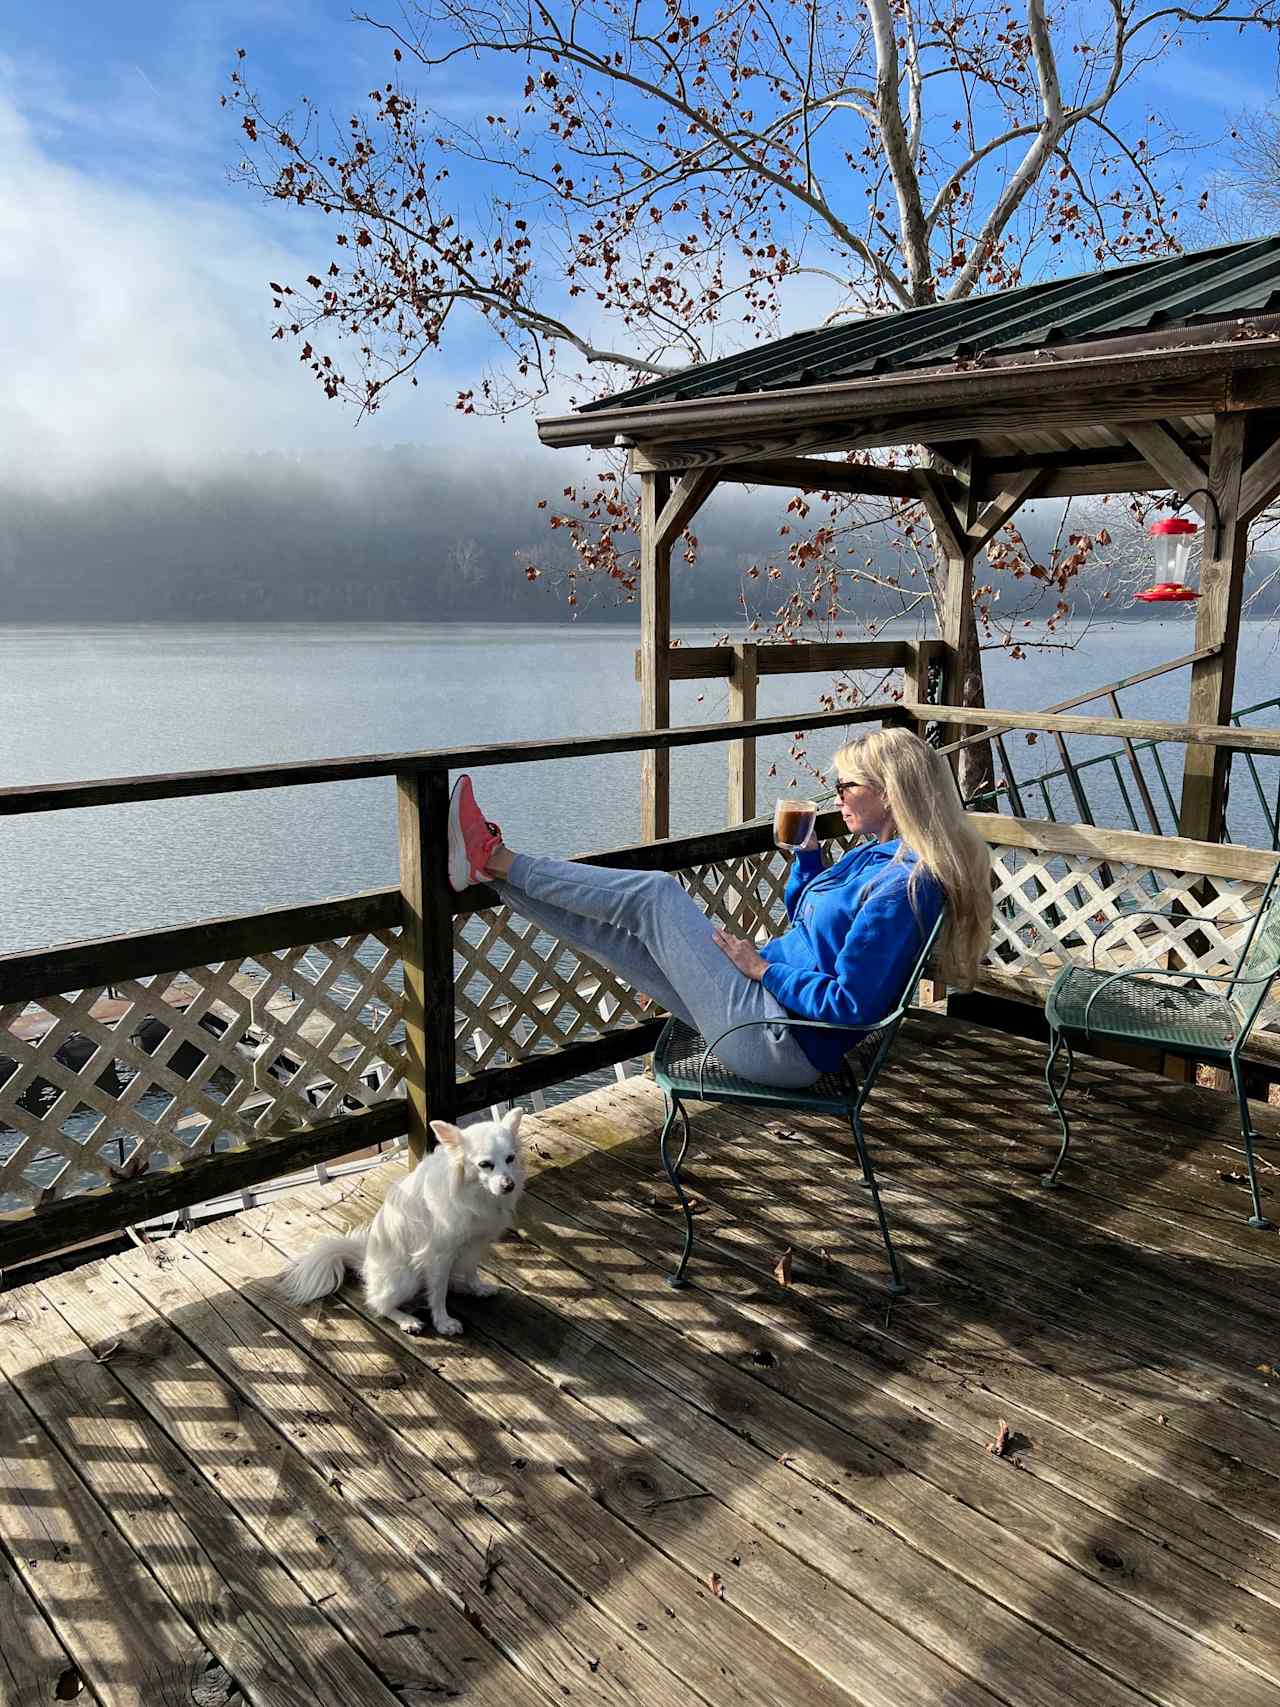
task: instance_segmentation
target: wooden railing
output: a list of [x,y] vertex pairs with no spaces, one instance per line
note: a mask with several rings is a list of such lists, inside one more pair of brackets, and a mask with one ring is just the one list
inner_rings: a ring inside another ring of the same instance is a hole
[[[398,778],[401,885],[303,907],[0,957],[0,1196],[13,1206],[0,1223],[0,1267],[404,1134],[419,1149],[431,1118],[455,1118],[644,1053],[659,1023],[611,972],[517,919],[482,885],[456,896],[448,885],[445,822],[449,771],[590,754],[698,745],[743,738],[742,723],[684,729],[103,782],[0,791],[0,815],[387,774]],[[1059,963],[1089,950],[1099,927],[1125,933],[1130,908],[1178,903],[1211,917],[1204,948],[1188,927],[1169,941],[1186,963],[1227,952],[1274,856],[1250,850],[989,816],[978,819],[990,843],[997,884],[997,936],[981,980],[987,988],[1037,1001]],[[676,871],[708,911],[739,935],[780,929],[786,871],[766,822],[586,855],[594,863]],[[982,718],[1001,727],[1050,727],[1280,752],[1280,731],[1218,729],[985,710]],[[945,722],[972,719],[972,710],[907,704],[758,720],[744,727],[748,737],[929,717]],[[844,827],[834,811],[820,819],[820,832],[836,850]]]
[[[446,814],[450,771],[590,755],[710,744],[741,736],[740,723],[669,730],[0,790],[0,816],[388,775],[397,778],[401,880],[398,887],[307,906],[0,957],[0,1204],[0,1267],[401,1135],[420,1150],[431,1118],[454,1118],[643,1053],[658,1028],[608,970],[579,956],[566,971],[563,948],[549,951],[482,886],[455,896],[447,877]],[[593,862],[680,871],[706,904],[737,929],[756,929],[784,880],[767,825],[592,854]],[[895,706],[762,719],[750,726],[755,737],[902,719]],[[749,888],[771,862],[776,867],[763,902]]]
[[[1140,749],[1152,754],[1161,793],[1169,811],[1171,827],[1177,828],[1178,812],[1158,745],[1125,740],[1114,750],[1082,760],[1071,756],[1064,733],[1053,731],[1053,739],[1060,761],[1060,769],[1044,771],[1035,776],[1019,778],[1008,754],[1004,731],[982,728],[944,744],[941,750],[948,756],[967,746],[990,741],[999,765],[1002,780],[982,797],[970,801],[975,806],[989,805],[994,797],[1004,795],[1016,817],[1027,817],[1024,799],[1039,788],[1046,817],[1056,819],[1047,784],[1065,776],[1079,822],[1096,823],[1088,795],[1084,772],[1109,763],[1132,830],[1141,828],[1121,770],[1121,755],[1127,762],[1127,769],[1151,833],[1165,834],[1156,798],[1139,758]],[[1118,694],[1219,655],[1221,647],[1209,646],[1128,675],[1043,708],[1049,713],[1067,713],[1105,698],[1115,719],[1125,718]]]
[[[1040,1005],[1063,965],[1092,963],[1116,972],[1143,966],[1171,969],[1188,978],[1235,969],[1249,925],[1276,865],[1275,852],[1085,826],[1013,819],[997,814],[971,814],[991,848],[995,933],[977,985],[988,993]],[[1273,990],[1250,1035],[1244,1055],[1269,1064],[1280,1062],[1280,990]]]

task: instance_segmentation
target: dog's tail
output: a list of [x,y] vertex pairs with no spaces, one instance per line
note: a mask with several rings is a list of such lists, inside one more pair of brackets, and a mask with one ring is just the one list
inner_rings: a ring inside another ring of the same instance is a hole
[[307,1304],[334,1291],[341,1285],[347,1268],[359,1269],[363,1261],[369,1233],[367,1227],[347,1236],[335,1236],[319,1240],[282,1274],[278,1283],[281,1290],[294,1304]]

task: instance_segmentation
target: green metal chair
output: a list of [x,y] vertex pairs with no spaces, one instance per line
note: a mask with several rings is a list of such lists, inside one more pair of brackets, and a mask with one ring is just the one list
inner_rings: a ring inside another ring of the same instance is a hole
[[[1173,1056],[1230,1067],[1239,1107],[1253,1211],[1248,1225],[1264,1230],[1272,1224],[1263,1216],[1255,1165],[1252,1126],[1242,1080],[1240,1055],[1280,968],[1280,868],[1278,864],[1268,883],[1233,972],[1217,974],[1149,968],[1112,973],[1097,969],[1098,940],[1094,941],[1090,967],[1068,966],[1059,973],[1046,1000],[1046,1017],[1050,1030],[1050,1048],[1044,1079],[1063,1132],[1059,1156],[1042,1183],[1052,1188],[1068,1150],[1070,1131],[1062,1100],[1069,1086],[1073,1062],[1070,1036],[1154,1045]],[[1060,1091],[1054,1084],[1054,1069],[1058,1052],[1065,1045],[1067,1067]],[[1170,917],[1168,909],[1126,912],[1125,917]],[[1222,991],[1202,987],[1221,984]]]
[[[690,1204],[681,1183],[680,1172],[689,1143],[690,1129],[685,1099],[756,1104],[814,1112],[842,1113],[848,1118],[862,1174],[861,1184],[870,1192],[891,1271],[890,1291],[897,1296],[908,1290],[894,1250],[861,1123],[861,1110],[887,1056],[943,925],[945,909],[929,933],[907,981],[898,1007],[873,1027],[855,1028],[808,1020],[752,1021],[730,1028],[708,1044],[697,1030],[678,1019],[669,1019],[658,1039],[654,1057],[655,1077],[665,1099],[666,1116],[659,1140],[662,1163],[685,1213],[686,1233],[683,1252],[668,1285],[683,1287],[693,1245],[694,1225]],[[866,1032],[838,1068],[803,1090],[783,1089],[758,1084],[732,1073],[714,1056],[716,1047],[735,1032],[766,1024],[805,1029]],[[672,1161],[670,1143],[676,1117],[682,1120],[683,1136],[678,1155]]]

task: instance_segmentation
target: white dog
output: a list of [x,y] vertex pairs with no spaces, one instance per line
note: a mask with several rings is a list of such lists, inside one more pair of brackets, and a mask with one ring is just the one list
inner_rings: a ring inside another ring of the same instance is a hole
[[296,1303],[308,1303],[339,1288],[348,1267],[360,1273],[369,1308],[413,1335],[423,1332],[422,1321],[402,1306],[424,1292],[434,1328],[441,1334],[460,1334],[463,1324],[447,1312],[446,1297],[449,1288],[479,1297],[492,1296],[499,1289],[480,1280],[476,1268],[496,1239],[511,1227],[525,1180],[517,1137],[523,1112],[515,1108],[499,1122],[484,1122],[462,1129],[439,1120],[430,1124],[440,1144],[403,1179],[392,1185],[371,1224],[354,1233],[318,1241],[280,1277],[283,1290]]

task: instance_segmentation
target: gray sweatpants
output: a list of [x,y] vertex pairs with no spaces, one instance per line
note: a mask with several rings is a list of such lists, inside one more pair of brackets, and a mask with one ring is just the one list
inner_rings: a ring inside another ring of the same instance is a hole
[[[789,1016],[762,983],[744,975],[712,940],[713,923],[671,874],[603,867],[516,854],[508,878],[493,885],[508,907],[583,950],[712,1041],[731,1027],[750,1021],[775,1021]],[[726,1039],[716,1050],[717,1056],[733,1073],[780,1089],[812,1085],[820,1075],[791,1032],[772,1024],[757,1024]]]

